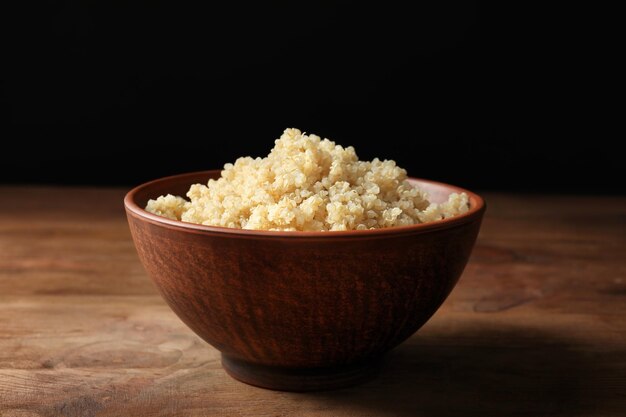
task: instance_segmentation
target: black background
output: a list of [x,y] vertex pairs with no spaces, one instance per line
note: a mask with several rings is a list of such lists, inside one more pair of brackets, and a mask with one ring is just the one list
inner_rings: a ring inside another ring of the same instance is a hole
[[361,159],[394,159],[412,175],[444,181],[471,188],[516,191],[608,193],[624,193],[617,166],[622,157],[603,144],[603,137],[583,136],[584,117],[578,108],[586,89],[581,50],[588,48],[578,22],[572,23],[559,11],[506,8],[484,10],[470,2],[402,5],[385,2],[306,2],[208,3],[194,7],[177,2],[67,2],[50,0],[44,6],[25,10],[9,29],[2,72],[2,142],[9,144],[2,153],[0,182],[123,185],[128,186],[160,176],[196,170],[216,169],[242,155],[265,156],[285,127],[294,127],[355,147]]

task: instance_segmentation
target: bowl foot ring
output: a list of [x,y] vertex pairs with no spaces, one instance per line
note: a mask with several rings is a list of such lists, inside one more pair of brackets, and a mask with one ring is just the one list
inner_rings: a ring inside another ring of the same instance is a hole
[[254,364],[222,355],[222,366],[231,377],[250,385],[273,390],[299,392],[328,390],[341,388],[355,385],[370,380],[376,375],[380,361],[376,360],[346,365],[318,368],[287,368]]

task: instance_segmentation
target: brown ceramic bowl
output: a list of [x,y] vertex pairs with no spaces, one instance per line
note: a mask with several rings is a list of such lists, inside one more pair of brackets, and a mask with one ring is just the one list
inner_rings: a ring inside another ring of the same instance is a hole
[[470,197],[470,211],[460,216],[432,223],[375,230],[336,232],[287,232],[255,231],[205,226],[166,219],[143,210],[149,199],[165,194],[184,195],[192,183],[204,183],[219,176],[219,170],[179,175],[156,180],[136,187],[125,196],[125,205],[130,228],[140,259],[169,306],[194,332],[221,352],[223,366],[231,376],[249,384],[273,389],[299,391],[336,388],[361,381],[380,357],[415,333],[435,312],[455,286],[467,262],[475,242],[485,208],[483,199],[474,193],[450,185],[417,179],[410,180],[427,190],[434,201],[444,201],[451,192],[465,191]]

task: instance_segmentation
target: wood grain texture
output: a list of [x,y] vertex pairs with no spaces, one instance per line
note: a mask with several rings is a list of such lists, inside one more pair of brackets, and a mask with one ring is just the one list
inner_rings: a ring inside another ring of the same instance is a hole
[[0,187],[0,417],[64,416],[438,416],[621,416],[626,414],[626,198],[487,195],[489,207],[474,255],[455,290],[435,316],[415,335],[388,356],[377,378],[363,385],[337,391],[300,394],[268,391],[242,384],[227,376],[220,366],[218,352],[195,336],[166,306],[143,271],[132,244],[121,202],[125,190]]

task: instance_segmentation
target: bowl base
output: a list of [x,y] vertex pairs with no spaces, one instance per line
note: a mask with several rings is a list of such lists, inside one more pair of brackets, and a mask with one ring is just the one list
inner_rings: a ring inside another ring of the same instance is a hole
[[222,355],[222,366],[230,376],[240,381],[250,385],[273,390],[298,392],[331,390],[355,385],[371,379],[376,373],[380,361],[374,360],[347,365],[318,368],[286,368],[254,364]]

